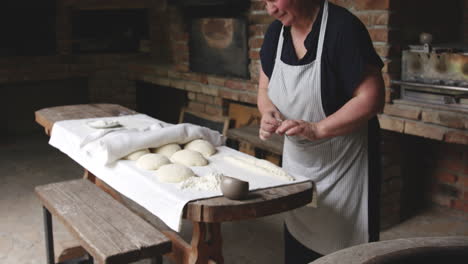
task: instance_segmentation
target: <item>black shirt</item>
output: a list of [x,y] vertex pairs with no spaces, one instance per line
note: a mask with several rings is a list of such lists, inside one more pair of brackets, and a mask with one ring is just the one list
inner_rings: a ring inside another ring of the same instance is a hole
[[[366,65],[374,65],[382,69],[383,64],[380,58],[375,51],[371,39],[367,30],[360,20],[347,10],[329,2],[329,12],[322,56],[321,67],[322,84],[321,87],[323,108],[327,116],[331,115],[344,105],[352,96],[355,89],[362,80]],[[284,39],[281,60],[285,63],[291,65],[303,65],[315,61],[317,49],[324,2],[322,1],[320,11],[311,31],[306,38],[304,43],[307,50],[306,54],[302,59],[298,59],[295,52],[290,32],[290,27],[284,27],[283,35]],[[270,78],[273,71],[276,55],[279,36],[283,24],[276,19],[269,27],[265,35],[260,54],[263,71]]]

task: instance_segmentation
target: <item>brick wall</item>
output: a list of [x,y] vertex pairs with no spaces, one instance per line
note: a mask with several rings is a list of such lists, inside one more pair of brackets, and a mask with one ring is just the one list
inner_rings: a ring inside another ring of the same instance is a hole
[[432,172],[432,177],[434,180],[431,185],[430,196],[435,204],[452,209],[456,211],[464,212],[467,219],[468,214],[468,151],[467,146],[451,144],[442,144],[438,142],[433,142],[432,151],[436,164],[435,168]]
[[[187,23],[180,9],[174,6],[168,5],[155,11],[155,16],[160,17],[160,21],[165,21],[170,33],[168,37],[170,44],[154,45],[156,49],[152,54],[171,53],[170,66],[139,65],[130,65],[129,70],[132,77],[136,79],[145,79],[155,84],[182,89],[195,94],[190,96],[191,100],[188,107],[193,110],[205,112],[218,108],[217,113],[222,113],[223,105],[215,104],[204,107],[209,109],[202,109],[201,103],[206,106],[205,102],[198,101],[197,93],[218,97],[223,100],[232,100],[247,103],[256,104],[256,96],[259,65],[259,52],[265,31],[272,19],[265,11],[261,0],[252,0],[250,10],[244,15],[248,18],[249,29],[249,57],[250,61],[249,68],[251,78],[247,80],[232,78],[226,78],[213,75],[189,72],[189,53]],[[348,8],[360,18],[368,28],[376,49],[385,62],[384,75],[386,86],[387,101],[391,102],[392,92],[390,88],[390,80],[392,75],[399,73],[399,62],[396,56],[391,54],[392,47],[390,36],[391,30],[388,25],[391,13],[389,9],[389,1],[335,0],[334,2]],[[158,30],[161,36],[160,28],[156,25],[153,30]],[[159,34],[151,34],[155,36]],[[163,35],[162,39],[166,39]]]
[[467,186],[468,172],[466,169],[468,164],[468,149],[465,145],[450,144],[425,138],[399,134],[402,148],[401,156],[402,176],[404,184],[402,191],[402,214],[403,218],[410,217],[416,212],[420,211],[432,206],[438,206],[450,209],[454,213],[458,213],[468,219],[468,201],[467,196],[468,190]]
[[[160,21],[165,21],[170,35],[159,38],[169,40],[161,45],[154,45],[153,58],[158,54],[169,54],[170,65],[160,65],[136,63],[130,64],[128,68],[130,78],[137,80],[143,80],[158,85],[171,87],[187,91],[189,102],[187,106],[192,111],[221,116],[226,113],[226,101],[233,101],[252,104],[256,104],[256,92],[258,87],[259,51],[263,40],[263,36],[268,25],[272,20],[265,11],[261,0],[253,0],[249,11],[244,15],[248,21],[248,50],[250,62],[249,67],[250,79],[230,78],[208,74],[191,72],[189,68],[189,38],[187,30],[189,21],[184,17],[180,8],[172,5],[167,5],[154,11],[154,16],[160,17]],[[151,28],[161,35],[161,31],[157,25]],[[152,36],[158,36],[155,32]]]
[[401,139],[397,134],[392,132],[382,131],[381,152],[382,177],[380,210],[381,220],[381,228],[385,229],[394,225],[395,224],[400,222],[401,217],[401,204],[403,180],[402,179],[402,159],[401,155],[402,151],[402,146]]
[[[394,131],[388,135],[394,137],[393,141],[402,143],[402,153],[392,152],[383,154],[394,158],[401,158],[400,176],[401,182],[401,192],[400,211],[402,219],[410,217],[419,211],[430,206],[440,206],[454,212],[461,212],[466,218],[466,185],[464,185],[466,174],[461,168],[467,167],[468,163],[464,154],[468,149],[468,129],[465,125],[467,118],[466,110],[442,106],[436,106],[420,103],[408,103],[393,99],[398,99],[398,87],[391,87],[393,100],[387,101],[383,114],[379,116],[381,127],[387,131]],[[460,42],[463,38],[459,32],[467,26],[461,26],[460,20],[466,21],[466,12],[459,12],[459,6],[468,4],[466,0],[448,2],[441,6],[439,1],[434,0],[424,1],[420,0],[400,2],[393,0],[391,4],[391,17],[389,26],[393,31],[389,36],[395,36],[393,48],[396,55],[392,58],[395,62],[392,78],[398,79],[400,50],[405,48],[409,44],[417,44],[419,32],[428,32],[433,34],[436,42]],[[425,8],[424,13],[417,13],[423,4]],[[448,164],[455,166],[449,169]],[[392,37],[388,41],[392,43]]]

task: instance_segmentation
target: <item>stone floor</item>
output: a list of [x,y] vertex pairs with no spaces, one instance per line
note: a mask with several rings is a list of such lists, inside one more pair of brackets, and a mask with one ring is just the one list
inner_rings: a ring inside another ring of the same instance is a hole
[[[82,177],[82,169],[65,155],[47,144],[48,137],[38,135],[25,137],[11,138],[6,142],[0,142],[0,264],[32,264],[45,263],[45,256],[43,227],[41,207],[33,192],[35,186],[46,183]],[[281,215],[248,221],[236,222],[223,224],[222,229],[224,241],[223,249],[226,263],[258,264],[265,263],[282,263],[282,222]],[[439,210],[431,210],[402,223],[381,233],[382,240],[407,237],[430,236],[463,235],[468,236],[468,221],[451,217],[445,217],[446,212]],[[54,226],[56,243],[65,244],[74,242],[63,227],[58,224]],[[186,224],[181,234],[184,238],[188,238],[190,233],[190,226]]]

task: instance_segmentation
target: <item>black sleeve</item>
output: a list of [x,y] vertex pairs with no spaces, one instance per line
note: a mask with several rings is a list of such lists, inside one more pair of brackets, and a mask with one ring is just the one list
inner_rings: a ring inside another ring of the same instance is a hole
[[265,74],[270,78],[272,74],[274,66],[276,55],[278,41],[282,26],[281,21],[276,20],[271,23],[267,30],[265,34],[263,43],[260,52],[260,56],[262,68]]
[[343,86],[346,97],[351,98],[355,90],[362,80],[363,78],[366,65],[373,65],[381,69],[383,67],[383,63],[373,47],[373,43],[365,26],[359,19],[353,16],[350,23],[343,24],[339,34],[334,54],[334,65],[340,79],[339,81]]

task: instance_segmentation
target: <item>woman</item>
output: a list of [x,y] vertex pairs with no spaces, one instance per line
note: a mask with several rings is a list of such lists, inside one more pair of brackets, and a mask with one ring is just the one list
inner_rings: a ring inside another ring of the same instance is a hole
[[283,168],[291,174],[309,177],[317,184],[318,208],[304,207],[293,211],[287,215],[285,223],[285,263],[307,263],[323,255],[354,245],[378,240],[379,228],[378,200],[380,181],[378,147],[378,137],[379,126],[376,116],[382,109],[384,102],[384,86],[381,74],[382,62],[375,51],[365,26],[353,15],[345,9],[322,0],[264,0],[268,13],[276,19],[268,28],[261,51],[261,65],[258,96],[258,107],[262,115],[259,136],[266,141],[274,132],[286,136],[283,153]]

